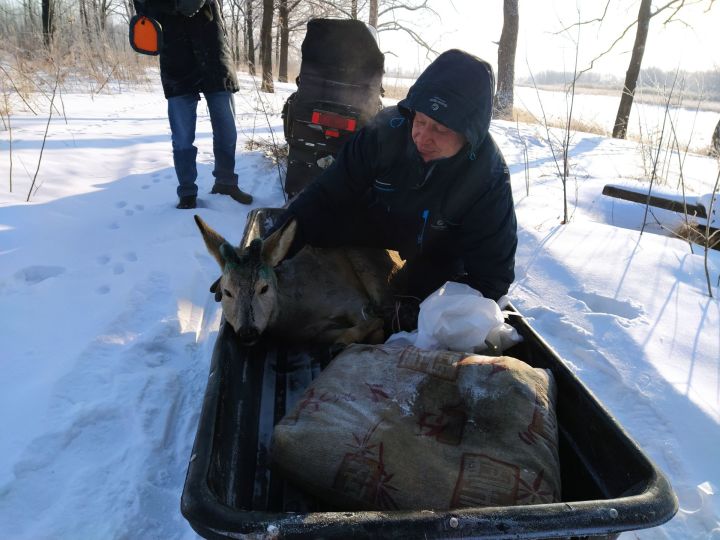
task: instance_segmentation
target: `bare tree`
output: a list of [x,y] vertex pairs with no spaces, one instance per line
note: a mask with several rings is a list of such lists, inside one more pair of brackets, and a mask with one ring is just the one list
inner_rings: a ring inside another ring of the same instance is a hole
[[637,19],[637,29],[633,48],[630,63],[627,70],[621,98],[614,125],[612,134],[613,138],[619,138],[623,139],[626,137],[629,118],[634,98],[635,91],[645,49],[651,16],[651,0],[642,0],[640,6]]
[[[279,24],[279,36],[280,40],[279,53],[279,63],[278,67],[279,71],[278,78],[278,82],[288,82],[288,53],[291,27],[289,18],[291,13],[294,12],[296,7],[300,4],[300,0],[296,0],[290,3],[286,0],[279,0],[279,8],[278,12]],[[303,21],[303,26],[306,21]]]
[[369,0],[369,11],[368,22],[372,27],[377,28],[378,22],[378,0]]
[[716,157],[720,157],[720,122],[719,120],[713,132],[711,139],[711,144],[710,155]]
[[253,0],[246,0],[245,26],[246,44],[246,50],[248,69],[249,73],[254,76],[256,72],[255,67],[255,53],[254,36],[253,13]]
[[289,31],[288,20],[288,4],[287,0],[278,0],[278,81],[281,82],[288,82],[287,74],[288,52]]
[[54,28],[54,0],[41,0],[41,17],[42,25],[43,43],[48,50],[51,46]]
[[359,4],[354,0],[305,0],[305,2],[327,9],[332,15],[355,19],[359,19],[367,7],[368,23],[375,28],[379,33],[393,30],[403,32],[429,53],[438,54],[436,50],[423,38],[421,26],[416,22],[418,14],[428,13],[433,15],[439,19],[439,15],[430,5],[430,0],[371,0],[365,5]]
[[498,48],[498,66],[497,89],[494,100],[494,112],[498,118],[511,118],[514,104],[514,70],[519,24],[519,17],[518,0],[504,0],[503,12],[504,16],[504,21]]
[[438,52],[422,37],[421,32],[416,25],[409,21],[402,19],[403,15],[414,15],[423,12],[431,13],[439,19],[437,12],[430,7],[427,0],[383,0],[382,7],[379,6],[375,27],[379,33],[392,30],[404,32],[417,44],[427,51],[428,54],[432,53],[437,54]]
[[[225,24],[230,28],[229,37],[229,45],[234,65],[238,66],[243,62],[242,57],[244,49],[241,45],[245,43],[244,30],[244,14],[240,0],[233,0],[225,3],[225,7],[229,5],[230,15],[229,24]],[[243,37],[241,38],[241,33]]]
[[87,0],[78,0],[78,3],[80,19],[83,31],[87,34],[90,32],[90,17],[88,11],[88,4]]
[[274,0],[263,0],[263,12],[260,37],[260,53],[262,65],[262,78],[261,91],[269,93],[274,93],[274,89],[272,67],[272,27],[274,8]]
[[[668,14],[664,19],[663,24],[679,20],[679,14],[684,7],[695,5],[706,5],[708,12],[713,6],[716,0],[667,0],[653,11],[651,0],[641,0],[638,16],[624,28],[620,34],[610,45],[607,49],[594,58],[586,69],[582,70],[581,74],[591,70],[595,62],[613,50],[618,43],[624,38],[633,27],[637,25],[636,35],[630,62],[626,74],[625,82],[613,130],[613,138],[626,138],[628,123],[646,44],[651,19],[661,14]],[[603,22],[607,13],[612,0],[607,0],[602,15],[591,20],[580,21],[574,25],[578,26]]]

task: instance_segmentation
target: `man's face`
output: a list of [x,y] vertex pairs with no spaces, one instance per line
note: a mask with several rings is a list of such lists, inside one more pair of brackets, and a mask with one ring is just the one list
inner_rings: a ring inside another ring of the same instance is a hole
[[428,116],[420,112],[416,112],[413,123],[412,132],[412,138],[424,162],[453,156],[458,153],[465,143],[464,136],[456,132],[437,122]]

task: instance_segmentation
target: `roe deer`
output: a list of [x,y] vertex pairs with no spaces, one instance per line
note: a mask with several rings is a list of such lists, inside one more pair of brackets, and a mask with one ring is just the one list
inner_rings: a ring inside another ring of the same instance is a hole
[[396,253],[381,249],[319,248],[305,246],[291,259],[283,260],[292,244],[297,227],[296,221],[291,220],[265,240],[255,239],[245,248],[235,248],[195,214],[195,219],[208,250],[222,268],[222,274],[215,289],[216,299],[221,301],[224,317],[234,330],[241,343],[251,345],[265,332],[285,340],[335,344],[364,343],[381,343],[384,338],[382,314],[392,310],[391,280],[401,265]]

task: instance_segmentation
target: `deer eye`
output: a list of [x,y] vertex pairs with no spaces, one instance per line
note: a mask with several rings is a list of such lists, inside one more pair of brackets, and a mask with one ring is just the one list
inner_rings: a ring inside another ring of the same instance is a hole
[[223,295],[229,297],[229,298],[233,298],[233,297],[232,293],[228,290],[227,289],[223,289]]
[[264,294],[268,291],[269,287],[266,283],[260,290],[259,292],[260,294]]

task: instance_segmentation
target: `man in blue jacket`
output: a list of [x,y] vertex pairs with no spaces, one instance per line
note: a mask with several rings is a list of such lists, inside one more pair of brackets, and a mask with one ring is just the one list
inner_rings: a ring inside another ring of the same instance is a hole
[[216,0],[133,0],[137,13],[152,17],[161,24],[163,41],[160,56],[160,71],[164,94],[168,101],[168,114],[171,130],[174,165],[179,184],[177,191],[179,198],[177,208],[186,209],[195,208],[197,199],[197,149],[194,145],[198,102],[202,93],[206,100],[212,125],[215,181],[211,193],[224,194],[243,204],[250,204],[253,198],[238,187],[238,176],[234,173],[237,135],[235,123],[233,93],[238,91],[238,84],[226,39],[221,10]]
[[516,222],[509,172],[502,154],[489,133],[494,90],[494,77],[490,64],[460,50],[448,50],[427,67],[397,106],[383,110],[344,147],[334,164],[303,190],[289,206],[284,218],[293,217],[298,221],[299,242],[321,247],[350,245],[382,247],[397,250],[406,262],[404,272],[408,293],[423,299],[448,280],[465,282],[489,298],[497,300],[506,293],[514,278],[514,259],[517,245]]

